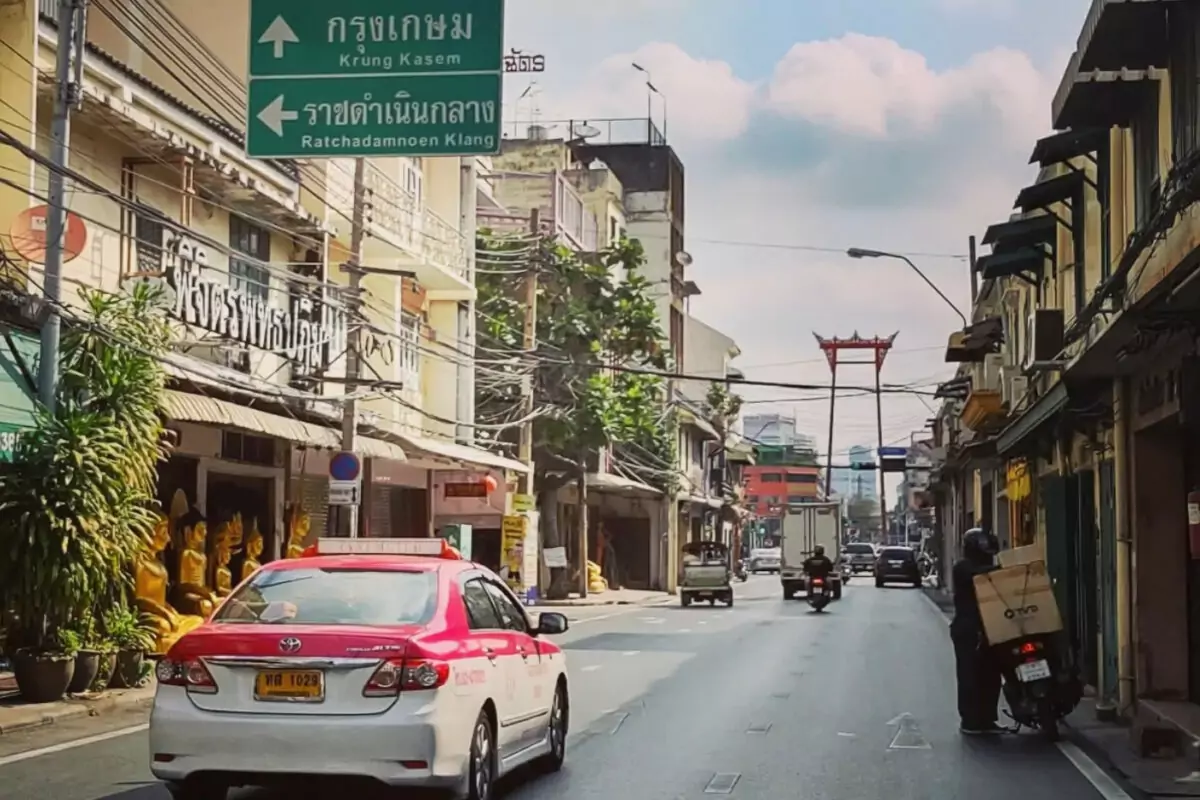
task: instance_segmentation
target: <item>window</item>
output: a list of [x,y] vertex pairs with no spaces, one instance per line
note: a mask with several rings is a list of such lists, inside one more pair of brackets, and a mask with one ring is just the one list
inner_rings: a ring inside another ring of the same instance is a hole
[[756,495],[748,495],[746,499],[748,503],[757,504],[760,498]]
[[800,504],[813,502],[815,498],[810,495],[788,495],[788,504]]
[[766,473],[761,475],[761,481],[764,483],[779,483],[783,482],[782,475],[777,473]]
[[419,390],[420,358],[419,346],[420,330],[420,319],[415,315],[405,311],[401,311],[397,323],[398,337],[400,341],[398,362],[399,376],[402,381],[406,378],[413,379],[414,386],[404,385],[403,389],[410,389]]
[[914,550],[907,548],[887,548],[882,551],[880,558],[888,560],[901,560],[910,562],[915,561],[916,556]]
[[410,158],[405,160],[403,175],[404,189],[412,198],[417,208],[420,208],[423,200],[423,164],[420,158]]
[[230,215],[230,225],[229,246],[234,251],[248,256],[257,262],[230,257],[229,268],[232,288],[242,292],[249,296],[266,300],[269,294],[270,274],[263,265],[270,261],[270,237],[269,232],[239,217]]
[[467,581],[462,590],[464,604],[467,614],[469,627],[473,630],[502,629],[504,626],[481,579]]
[[789,483],[804,484],[809,484],[816,485],[818,476],[816,474],[806,473],[788,473],[785,480]]
[[[1173,159],[1175,163],[1182,163],[1200,147],[1200,47],[1200,12],[1190,4],[1171,4],[1173,8],[1168,12],[1169,52],[1168,70],[1170,75]],[[1158,83],[1154,80],[1150,86],[1157,87]],[[1137,143],[1135,134],[1135,165]],[[1156,88],[1150,91],[1156,95]]]
[[508,592],[493,581],[484,581],[483,583],[497,610],[504,628],[522,632],[528,632],[528,625],[523,609],[509,596]]
[[777,505],[779,502],[779,496],[767,496],[765,499],[765,503],[769,505]]
[[162,271],[164,263],[163,254],[164,233],[165,229],[161,221],[139,213],[135,220],[136,260],[133,271],[137,273],[157,273]]
[[865,543],[849,543],[844,548],[844,552],[851,555],[869,555],[873,556],[875,553],[873,546]]
[[1157,97],[1148,97],[1132,120],[1135,215],[1135,224],[1139,229],[1149,221],[1159,201],[1160,190],[1159,169],[1159,106]]
[[367,625],[424,624],[433,616],[437,597],[437,575],[430,571],[412,571],[316,568],[293,568],[261,571],[247,584],[239,588],[212,619],[225,623],[255,623],[317,625]]

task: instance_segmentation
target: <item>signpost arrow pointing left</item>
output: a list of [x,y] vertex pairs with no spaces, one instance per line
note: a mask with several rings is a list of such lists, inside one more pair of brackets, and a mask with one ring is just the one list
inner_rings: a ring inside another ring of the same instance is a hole
[[257,115],[257,119],[278,136],[283,136],[284,132],[283,127],[284,122],[298,120],[299,112],[284,110],[284,97],[281,93]]
[[258,41],[259,44],[269,43],[273,44],[273,57],[278,59],[283,57],[286,43],[299,43],[299,38],[280,14],[269,25]]
[[926,750],[933,749],[920,731],[916,721],[910,713],[904,712],[888,722],[888,726],[897,728],[896,732],[888,749],[917,749]]

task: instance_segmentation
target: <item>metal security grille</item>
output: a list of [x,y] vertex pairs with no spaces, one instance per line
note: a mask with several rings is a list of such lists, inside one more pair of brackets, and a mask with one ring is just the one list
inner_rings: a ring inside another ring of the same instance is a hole
[[300,503],[302,510],[310,516],[311,526],[310,536],[317,537],[329,535],[328,528],[328,479],[319,477],[302,477],[300,481]]

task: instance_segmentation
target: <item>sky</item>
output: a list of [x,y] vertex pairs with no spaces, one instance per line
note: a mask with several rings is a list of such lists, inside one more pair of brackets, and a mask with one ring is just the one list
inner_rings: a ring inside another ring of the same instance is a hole
[[[831,376],[813,336],[898,335],[881,374],[885,384],[919,384],[928,390],[954,372],[944,361],[945,338],[962,322],[901,260],[849,260],[848,246],[906,253],[965,312],[969,312],[968,237],[1009,218],[1018,190],[1037,178],[1028,160],[1037,139],[1050,133],[1050,102],[1082,26],[1089,0],[653,0],[507,0],[506,47],[546,56],[544,74],[507,76],[505,120],[514,128],[563,120],[646,117],[646,76],[630,65],[644,66],[665,100],[667,138],[686,170],[686,249],[695,259],[687,274],[703,292],[691,301],[691,314],[736,339],[742,353],[736,362],[749,379],[827,385]],[[827,447],[828,392],[746,388],[747,410],[795,413],[800,428]],[[874,397],[839,397],[833,445],[835,464],[850,446],[877,440]],[[884,395],[884,444],[908,442],[910,432],[921,430],[933,407],[912,395]],[[874,381],[870,367],[845,367],[838,383],[864,386]],[[663,127],[664,102],[653,96],[653,119]]]

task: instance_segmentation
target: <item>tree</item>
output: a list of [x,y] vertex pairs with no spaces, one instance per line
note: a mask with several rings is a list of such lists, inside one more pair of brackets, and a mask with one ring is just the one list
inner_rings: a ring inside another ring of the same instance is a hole
[[39,408],[33,430],[19,438],[12,463],[0,476],[0,586],[0,609],[9,609],[16,619],[15,642],[41,651],[54,649],[58,634],[100,608],[124,602],[134,562],[150,535],[155,518],[154,495],[157,462],[162,458],[160,406],[166,378],[159,360],[172,341],[171,328],[158,304],[159,291],[139,284],[130,295],[108,295],[88,290],[81,291],[86,318],[68,327],[63,340],[60,378],[54,414]]
[[[610,445],[635,446],[660,454],[673,442],[669,415],[665,414],[666,388],[663,378],[637,369],[663,371],[669,367],[665,337],[658,322],[651,286],[641,271],[645,259],[639,242],[625,240],[595,254],[575,253],[542,236],[535,240],[504,238],[482,231],[478,243],[482,263],[477,282],[477,354],[482,374],[477,383],[477,414],[480,420],[511,419],[519,405],[523,380],[531,380],[539,416],[533,421],[533,450],[543,546],[560,547],[563,541],[557,525],[556,491],[571,482],[577,484],[579,509],[587,508],[586,475],[596,453]],[[527,267],[537,272],[536,348],[526,354],[522,341],[525,312],[522,289]],[[565,595],[567,571],[555,569],[548,596]],[[510,426],[493,434],[494,441],[516,443],[517,431]],[[587,542],[586,513],[579,513],[575,541]]]

